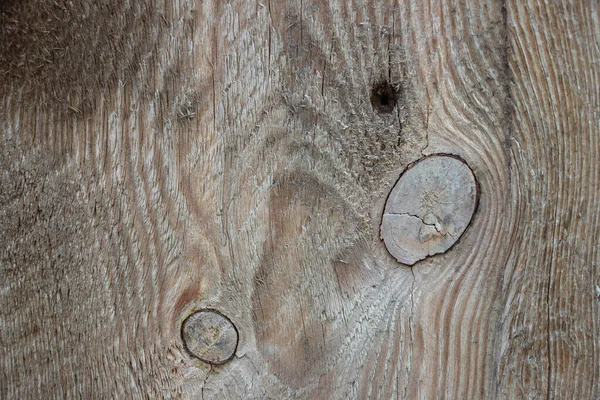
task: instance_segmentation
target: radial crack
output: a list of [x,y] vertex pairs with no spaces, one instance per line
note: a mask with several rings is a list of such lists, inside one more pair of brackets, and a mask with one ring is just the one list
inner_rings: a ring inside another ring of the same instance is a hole
[[441,230],[438,228],[437,224],[430,223],[426,223],[423,219],[423,218],[417,215],[408,213],[407,212],[403,212],[401,213],[387,213],[384,215],[403,215],[419,219],[423,225],[430,226],[434,227],[436,231],[440,234],[444,236],[447,234],[452,237],[453,237],[449,232]]

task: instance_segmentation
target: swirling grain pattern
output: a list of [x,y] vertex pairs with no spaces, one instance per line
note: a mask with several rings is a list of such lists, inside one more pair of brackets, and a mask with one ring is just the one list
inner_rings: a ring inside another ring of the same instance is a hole
[[[600,396],[598,282],[600,230],[599,104],[600,8],[595,1],[494,0],[276,1],[159,0],[39,3],[10,1],[0,4],[0,274],[0,398],[172,398],[273,399],[592,398]],[[411,268],[395,261],[378,237],[386,198],[409,163],[435,153],[453,153],[468,162],[481,188],[480,204],[469,228],[449,251],[420,261]],[[227,364],[211,366],[189,356],[180,337],[181,322],[196,309],[216,309],[236,325],[240,338],[235,356]],[[374,86],[392,87],[398,102],[392,112],[380,112],[371,105]]]

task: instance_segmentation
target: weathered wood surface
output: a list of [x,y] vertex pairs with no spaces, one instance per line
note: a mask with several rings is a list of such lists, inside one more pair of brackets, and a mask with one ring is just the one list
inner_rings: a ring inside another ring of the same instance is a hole
[[[274,2],[167,0],[124,2],[115,0],[42,2],[9,0],[0,3],[0,398],[337,398],[599,398],[599,362],[600,124],[600,4],[594,0],[320,1],[303,0]],[[481,185],[480,203],[470,227],[450,250],[417,263],[412,269],[395,261],[378,236],[386,198],[408,163],[434,153],[453,153],[467,161]],[[236,325],[240,339],[234,359],[220,367],[205,364],[186,353],[179,333],[184,318],[198,308],[218,309]],[[397,107],[391,106],[387,94],[397,93]]]
[[391,191],[384,208],[381,225],[381,238],[390,254],[399,262],[410,266],[427,257],[445,252],[458,241],[470,223],[477,208],[479,193],[477,182],[471,170],[465,162],[454,156],[435,154],[409,164]]

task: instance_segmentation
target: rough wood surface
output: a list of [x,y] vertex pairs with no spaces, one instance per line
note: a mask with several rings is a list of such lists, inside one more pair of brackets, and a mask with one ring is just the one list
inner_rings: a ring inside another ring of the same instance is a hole
[[393,188],[386,202],[381,225],[381,237],[391,255],[403,264],[412,265],[426,257],[445,252],[460,238],[471,221],[477,205],[479,193],[476,180],[467,164],[456,157],[445,155],[432,155],[409,165]]
[[181,333],[182,340],[185,347],[191,355],[206,363],[213,365],[218,365],[223,364],[229,361],[234,357],[239,338],[237,330],[233,324],[227,317],[215,310],[199,310],[187,317],[182,324]]
[[[40,2],[7,0],[0,5],[0,399],[47,398],[375,398],[596,398],[600,396],[599,256],[600,230],[600,4],[592,0],[320,1],[113,0]],[[391,257],[378,235],[387,196],[408,164],[432,153],[452,153],[467,161],[478,179],[482,196],[471,226],[451,249],[408,268]],[[181,323],[192,311],[215,308],[230,318],[239,330],[239,345],[232,361],[215,367],[191,357],[182,345]]]

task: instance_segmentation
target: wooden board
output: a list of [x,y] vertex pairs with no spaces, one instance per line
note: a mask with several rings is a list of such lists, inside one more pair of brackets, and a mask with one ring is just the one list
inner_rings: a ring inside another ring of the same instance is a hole
[[[600,396],[599,255],[600,231],[600,5],[594,0],[335,1],[297,0],[274,2],[167,0],[74,2],[7,1],[0,8],[0,398],[302,398],[307,399],[388,398],[596,398]],[[434,153],[454,154],[467,162],[480,185],[479,205],[470,225],[452,249],[407,267],[390,256],[378,234],[387,197],[408,164]],[[205,364],[185,351],[180,325],[195,309],[214,309],[231,319],[240,336],[234,358],[221,366]]]

